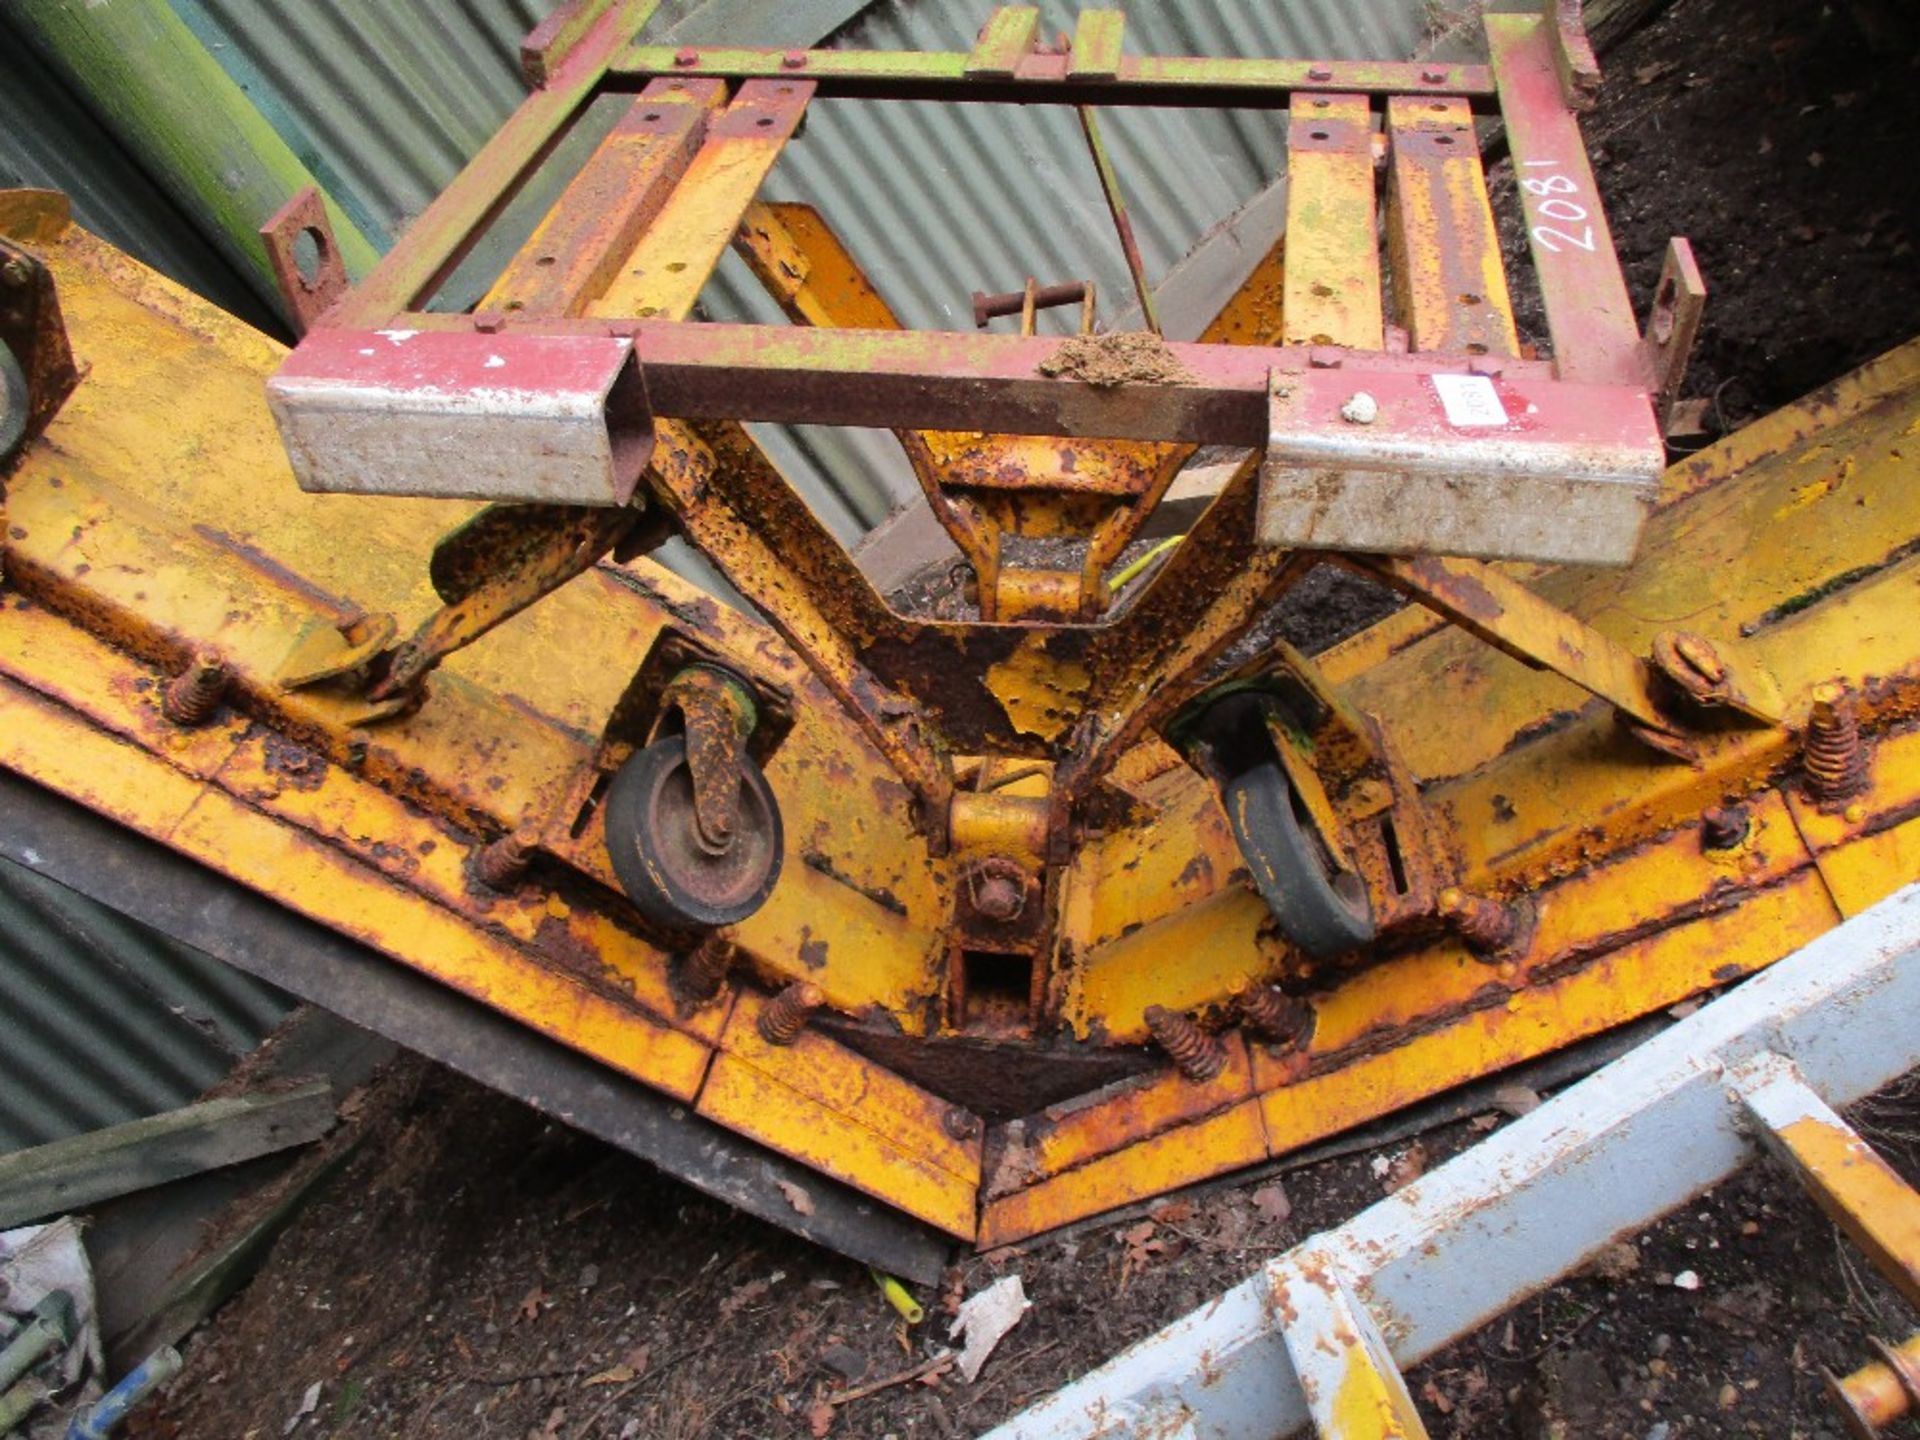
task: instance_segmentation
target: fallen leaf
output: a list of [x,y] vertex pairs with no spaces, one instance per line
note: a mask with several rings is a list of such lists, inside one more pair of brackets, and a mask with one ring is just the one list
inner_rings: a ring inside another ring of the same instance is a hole
[[1253,1205],[1265,1223],[1277,1225],[1285,1222],[1291,1215],[1291,1203],[1281,1183],[1275,1182],[1263,1186],[1253,1192],[1251,1198]]
[[1191,1219],[1195,1213],[1195,1208],[1192,1203],[1184,1201],[1169,1201],[1156,1206],[1149,1211],[1150,1218],[1156,1222],[1170,1225],[1183,1223]]
[[1492,1096],[1492,1102],[1497,1109],[1513,1117],[1523,1116],[1538,1108],[1542,1102],[1538,1092],[1527,1086],[1519,1084],[1507,1084],[1496,1088]]
[[1440,1390],[1432,1379],[1425,1381],[1422,1391],[1423,1398],[1442,1415],[1450,1415],[1455,1407],[1451,1399]]
[[740,1285],[720,1303],[719,1312],[721,1318],[730,1319],[744,1307],[767,1293],[771,1287],[767,1279],[754,1279]]
[[1491,1131],[1499,1125],[1499,1115],[1489,1113],[1473,1116],[1468,1123],[1470,1129],[1478,1133],[1486,1133]]
[[808,1191],[799,1185],[788,1181],[778,1181],[777,1185],[783,1196],[794,1211],[803,1216],[811,1216],[815,1211],[815,1205]]
[[1215,1244],[1228,1250],[1239,1249],[1246,1241],[1253,1224],[1253,1218],[1245,1207],[1235,1205],[1218,1213],[1214,1236]]
[[626,1384],[635,1379],[637,1372],[630,1366],[623,1362],[585,1378],[581,1383],[586,1387]]
[[520,1318],[529,1321],[536,1319],[543,1308],[549,1304],[551,1298],[541,1285],[535,1285],[518,1304],[517,1309]]
[[542,1429],[538,1432],[542,1440],[552,1440],[560,1434],[560,1429],[565,1420],[567,1412],[565,1406],[560,1406],[553,1409],[547,1417]]
[[808,1407],[805,1414],[810,1434],[817,1440],[821,1440],[832,1430],[835,1414],[835,1407],[823,1398],[816,1398]]
[[1427,1166],[1428,1154],[1424,1145],[1418,1141],[1390,1160],[1383,1182],[1385,1193],[1392,1194],[1412,1183],[1424,1174]]

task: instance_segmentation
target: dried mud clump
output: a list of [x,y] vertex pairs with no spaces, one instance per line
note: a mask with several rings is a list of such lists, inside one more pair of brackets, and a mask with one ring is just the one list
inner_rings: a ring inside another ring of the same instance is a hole
[[1194,378],[1161,337],[1149,332],[1125,332],[1102,335],[1070,337],[1037,367],[1042,375],[1077,379],[1103,389],[1128,383],[1167,384],[1190,382]]

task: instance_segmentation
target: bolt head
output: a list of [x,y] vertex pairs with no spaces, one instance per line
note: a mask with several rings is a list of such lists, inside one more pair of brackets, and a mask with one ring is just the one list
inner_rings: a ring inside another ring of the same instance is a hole
[[1706,848],[1714,850],[1730,849],[1740,844],[1747,836],[1750,823],[1746,810],[1738,806],[1711,806],[1702,812],[1702,842]]
[[993,875],[979,882],[975,897],[975,909],[985,918],[1003,923],[1016,919],[1024,908],[1025,896],[1023,888],[1008,876]]
[[1314,66],[1308,70],[1308,79],[1317,82],[1325,82],[1332,80],[1332,72],[1330,68],[1322,66]]
[[781,63],[783,69],[796,70],[804,68],[808,62],[808,57],[804,51],[790,51],[783,55]]
[[696,65],[699,61],[699,52],[691,48],[679,50],[675,55],[673,63],[678,67],[690,67]]

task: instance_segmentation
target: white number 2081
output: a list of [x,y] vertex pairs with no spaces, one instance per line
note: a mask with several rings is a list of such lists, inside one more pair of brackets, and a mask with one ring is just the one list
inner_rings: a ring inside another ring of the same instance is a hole
[[[1534,218],[1555,221],[1557,225],[1535,224],[1530,231],[1531,238],[1547,252],[1557,254],[1566,246],[1592,253],[1596,249],[1592,224],[1580,224],[1589,219],[1589,211],[1573,197],[1579,194],[1577,183],[1562,173],[1521,177],[1520,186],[1537,201],[1531,208]],[[1552,169],[1558,162],[1549,160],[1523,161],[1524,167]]]

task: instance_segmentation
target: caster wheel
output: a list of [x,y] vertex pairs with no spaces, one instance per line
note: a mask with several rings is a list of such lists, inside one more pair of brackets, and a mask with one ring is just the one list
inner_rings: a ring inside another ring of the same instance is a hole
[[1283,935],[1313,959],[1327,959],[1371,942],[1376,930],[1365,884],[1358,875],[1338,867],[1305,814],[1278,762],[1268,759],[1235,776],[1223,788],[1222,795],[1235,839]]
[[734,832],[726,846],[717,849],[703,840],[695,821],[692,778],[683,737],[671,734],[636,752],[617,772],[606,797],[605,826],[612,865],[630,899],[647,918],[672,930],[705,929],[736,923],[753,914],[765,902],[779,875],[783,850],[783,829],[776,801],[760,769],[750,758],[741,758],[741,789]]

